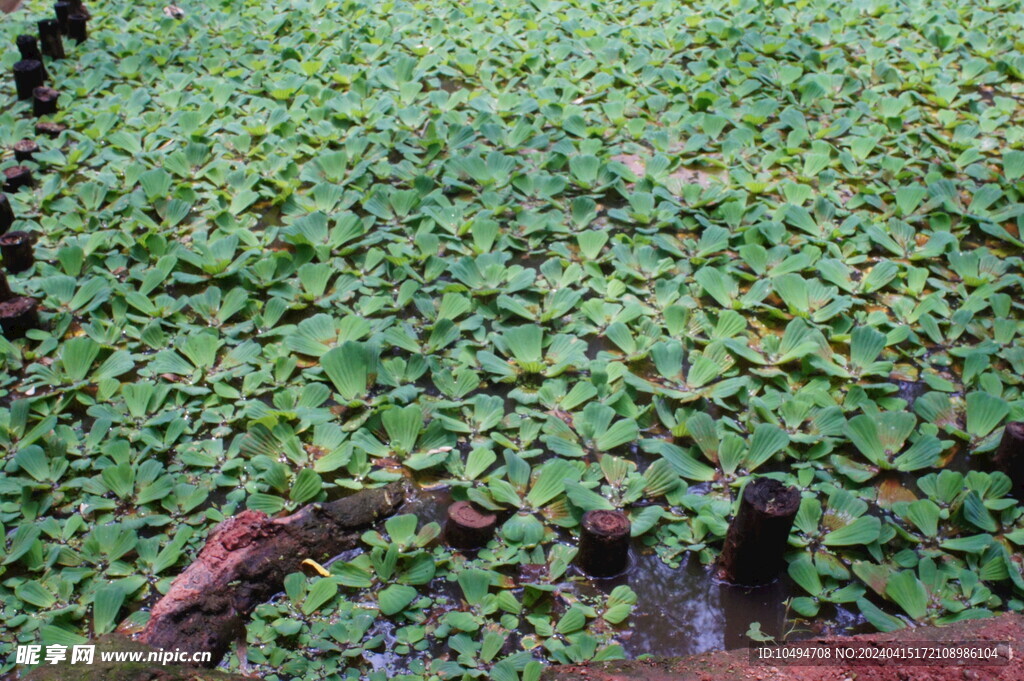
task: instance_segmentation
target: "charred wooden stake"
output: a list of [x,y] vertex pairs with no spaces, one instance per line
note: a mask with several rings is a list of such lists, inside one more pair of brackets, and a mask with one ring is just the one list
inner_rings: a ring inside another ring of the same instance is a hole
[[7,232],[13,224],[16,218],[11,205],[6,194],[0,193],[0,235],[1,235]]
[[34,89],[43,85],[45,81],[45,73],[43,65],[41,61],[34,59],[23,59],[14,64],[13,68],[18,100],[26,100],[31,98]]
[[87,39],[87,29],[88,15],[81,13],[74,13],[69,16],[68,27],[68,36],[80,44]]
[[33,59],[42,61],[42,55],[39,49],[37,38],[27,34],[17,35],[16,44],[19,50],[22,59]]
[[35,130],[36,134],[46,136],[52,138],[56,138],[67,129],[67,126],[61,123],[58,123],[46,121],[47,122],[40,122],[35,125]]
[[17,296],[0,303],[0,327],[5,338],[11,340],[23,338],[27,331],[39,327],[39,320],[36,300],[28,297]]
[[33,114],[37,117],[56,113],[58,109],[58,104],[59,92],[52,88],[44,86],[35,88],[33,92]]
[[1024,422],[1019,421],[1006,424],[999,446],[992,458],[992,468],[1006,474],[1012,481],[1011,493],[1019,500],[1024,500]]
[[3,170],[4,178],[3,191],[12,193],[23,187],[31,187],[34,181],[32,176],[31,169],[26,166],[14,166]]
[[6,277],[7,276],[0,272],[0,302],[5,302],[15,297],[10,287]]
[[0,254],[2,258],[4,267],[11,273],[18,273],[31,268],[34,263],[33,243],[34,239],[30,233],[22,231],[12,231],[0,236]]
[[61,36],[60,29],[56,19],[45,19],[38,22],[38,26],[41,49],[44,54],[55,59],[61,59],[65,57],[65,53]]
[[450,505],[447,512],[447,520],[444,533],[446,542],[452,547],[464,550],[477,549],[483,547],[493,537],[497,523],[497,517],[494,513],[481,509],[467,501],[459,501]]
[[54,6],[55,16],[61,33],[66,35],[68,32],[68,19],[71,12],[71,4],[66,1],[62,0],[55,3]]
[[748,483],[743,492],[738,512],[729,527],[719,565],[719,577],[727,582],[748,586],[767,584],[775,579],[784,565],[784,558],[790,530],[800,505],[800,493],[798,489],[786,486],[776,480],[768,478],[758,478]]
[[34,156],[39,150],[38,144],[33,140],[25,138],[19,141],[13,145],[15,159],[20,163],[32,160]]
[[583,571],[594,577],[609,577],[623,572],[627,568],[631,528],[630,522],[626,514],[620,511],[602,510],[594,510],[584,513],[581,522],[579,550],[575,561]]

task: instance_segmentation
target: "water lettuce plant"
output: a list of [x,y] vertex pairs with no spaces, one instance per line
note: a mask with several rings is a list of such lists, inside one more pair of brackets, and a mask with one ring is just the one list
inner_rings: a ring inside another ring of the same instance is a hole
[[[257,609],[225,667],[277,678],[538,680],[542,664],[610,659],[650,652],[630,637],[631,614],[655,611],[641,575],[602,591],[572,567],[580,516],[589,509],[622,509],[631,519],[635,554],[698,570],[716,560],[741,487],[753,476],[770,476],[800,489],[802,500],[787,554],[789,618],[829,626],[854,620],[884,630],[1024,609],[1024,511],[1006,476],[986,469],[1008,422],[1024,420],[1021,265],[1024,162],[1018,20],[1013,3],[780,2],[511,0],[505,3],[299,0],[286,9],[253,2],[195,5],[176,17],[146,0],[128,7],[93,6],[88,39],[46,66],[62,95],[58,135],[42,136],[8,79],[0,86],[2,147],[33,137],[41,149],[26,163],[40,181],[7,195],[19,229],[36,238],[33,267],[7,278],[14,293],[38,299],[42,324],[21,339],[0,339],[0,628],[0,674],[10,672],[17,643],[79,643],[122,622],[136,626],[221,520],[246,508],[276,514],[404,478],[413,508],[365,536],[362,549],[288,578],[283,593]],[[438,526],[451,499],[469,500],[500,515],[496,538],[474,555],[446,549]],[[52,8],[29,0],[0,27],[7,46]],[[13,47],[1,53],[6,74],[18,56]]]

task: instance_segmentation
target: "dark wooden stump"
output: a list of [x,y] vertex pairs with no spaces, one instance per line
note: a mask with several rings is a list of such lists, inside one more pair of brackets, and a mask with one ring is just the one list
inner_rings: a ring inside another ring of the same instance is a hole
[[13,224],[16,218],[9,200],[6,194],[0,193],[0,235],[1,235],[7,232]]
[[65,53],[59,25],[56,19],[44,19],[37,23],[41,48],[42,53],[54,59],[61,59],[65,57]]
[[56,113],[58,109],[58,104],[59,92],[52,88],[44,86],[35,88],[33,92],[33,114],[37,117]]
[[26,100],[31,98],[33,93],[34,89],[43,85],[45,81],[45,71],[42,62],[36,59],[24,59],[14,63],[13,70],[18,100]]
[[991,465],[992,469],[1006,474],[1012,481],[1011,493],[1019,500],[1024,500],[1024,422],[1007,422],[998,448],[992,457]]
[[584,513],[581,522],[579,547],[576,562],[585,573],[594,577],[610,577],[622,572],[627,568],[631,531],[631,524],[626,514],[620,511],[604,510],[594,510]]
[[395,483],[383,488],[365,490],[333,502],[311,504],[286,517],[272,518],[259,511],[247,510],[224,521],[211,534],[194,562],[172,582],[166,595],[152,607],[150,618],[139,637],[142,642],[162,649],[212,653],[212,659],[206,666],[215,667],[236,639],[245,635],[245,625],[253,609],[282,589],[284,577],[299,570],[304,558],[323,562],[358,544],[361,533],[379,519],[391,515],[404,500],[401,483]]
[[39,321],[36,299],[20,296],[16,296],[0,303],[0,327],[5,338],[9,340],[16,340],[24,337],[27,331],[39,327]]
[[39,150],[38,144],[34,140],[28,139],[22,139],[13,145],[15,159],[20,163],[26,162],[32,160],[34,156]]
[[71,4],[63,0],[54,3],[54,10],[59,29],[65,36],[68,32],[68,21],[71,10]]
[[42,54],[40,51],[36,37],[28,34],[17,35],[16,44],[19,50],[22,60],[32,59],[42,61]]
[[467,501],[459,501],[450,505],[447,512],[447,521],[445,527],[445,539],[447,544],[457,549],[468,550],[482,548],[493,537],[497,524],[497,517],[494,513],[481,509]]
[[4,178],[3,191],[13,193],[23,187],[30,187],[34,184],[31,169],[26,166],[11,166],[3,171]]
[[87,31],[88,15],[81,13],[74,13],[69,16],[68,25],[68,36],[80,44],[87,39]]
[[0,236],[0,254],[2,258],[4,267],[11,273],[18,273],[31,268],[34,263],[33,244],[34,239],[30,233],[22,231],[12,231]]
[[0,302],[5,302],[14,298],[15,297],[10,287],[6,277],[7,276],[0,272]]
[[786,486],[776,480],[768,478],[758,478],[748,483],[744,490],[738,511],[729,528],[719,563],[718,577],[729,583],[750,586],[766,584],[774,580],[784,566],[789,533],[800,504],[801,497],[798,489]]
[[46,136],[52,138],[56,138],[67,129],[67,126],[61,123],[48,122],[40,122],[35,125],[35,130],[36,134]]

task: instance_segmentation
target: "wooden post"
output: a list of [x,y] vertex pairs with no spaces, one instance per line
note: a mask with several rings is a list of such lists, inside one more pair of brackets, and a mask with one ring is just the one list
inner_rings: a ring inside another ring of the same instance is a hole
[[18,273],[31,268],[34,263],[33,244],[32,234],[22,231],[12,231],[0,236],[0,252],[2,256],[3,264],[9,273]]
[[1,235],[7,232],[13,224],[16,218],[6,194],[0,193],[0,235]]
[[786,486],[776,480],[768,478],[758,478],[748,483],[744,489],[738,511],[729,528],[719,563],[719,577],[726,582],[748,586],[757,586],[773,581],[784,566],[789,533],[800,504],[801,497],[798,489]]
[[49,121],[44,121],[36,123],[35,128],[36,134],[46,136],[52,138],[56,138],[68,128],[64,123],[57,123]]
[[25,138],[19,141],[13,145],[15,159],[20,163],[32,160],[34,156],[39,150],[38,144],[33,140]]
[[42,86],[34,89],[33,94],[33,116],[40,117],[58,112],[58,104],[59,92],[53,88]]
[[50,57],[56,59],[61,59],[65,57],[65,53],[61,36],[59,24],[56,19],[44,19],[37,22],[42,53]]
[[5,338],[11,340],[23,338],[26,332],[39,326],[39,322],[36,299],[27,297],[17,296],[0,303],[0,327]]
[[26,166],[11,166],[3,171],[4,179],[3,190],[12,193],[23,187],[31,187],[33,184],[33,179],[31,169]]
[[493,537],[497,524],[497,514],[479,508],[468,501],[458,501],[448,506],[447,517],[444,533],[446,543],[455,548],[463,550],[469,550],[481,548]]
[[24,59],[14,63],[13,70],[18,100],[25,100],[30,99],[35,88],[44,85],[45,79],[45,72],[41,61],[34,59]]
[[594,577],[611,577],[624,571],[627,567],[631,528],[631,524],[626,514],[620,511],[604,510],[593,510],[584,513],[581,521],[579,549],[576,559],[577,564],[586,573]]
[[71,10],[71,4],[63,0],[60,0],[54,4],[55,16],[61,33],[66,35],[68,32],[68,21]]
[[22,59],[34,59],[42,62],[42,55],[39,49],[38,42],[35,36],[25,34],[17,35],[16,42],[17,46]]
[[87,39],[87,29],[88,15],[81,13],[74,13],[69,16],[68,27],[68,36],[80,44]]
[[1006,474],[1012,481],[1011,493],[1019,500],[1024,500],[1024,422],[1019,421],[1006,423],[999,446],[992,458],[992,469]]
[[6,277],[1,271],[0,274],[0,302],[5,302],[15,297],[10,287]]

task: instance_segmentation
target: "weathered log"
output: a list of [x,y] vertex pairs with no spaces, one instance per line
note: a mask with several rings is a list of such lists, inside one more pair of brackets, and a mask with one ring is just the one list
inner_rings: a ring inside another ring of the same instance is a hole
[[1019,500],[1024,499],[1024,421],[1006,423],[999,447],[991,458],[992,469],[1006,474],[1012,481],[1011,493]]
[[262,512],[248,510],[226,520],[213,531],[194,562],[172,582],[167,594],[153,606],[150,618],[138,639],[152,646],[165,649],[212,653],[210,667],[217,665],[234,640],[243,635],[245,623],[252,610],[282,588],[284,576],[299,570],[304,558],[323,562],[358,543],[360,532],[378,519],[393,514],[404,499],[401,484],[395,483],[383,488],[367,490],[333,502],[312,504],[287,517],[271,518]]
[[459,501],[450,505],[447,512],[447,521],[445,527],[445,540],[448,545],[461,550],[469,550],[481,548],[493,537],[497,524],[497,515],[493,513],[480,508],[467,501]]
[[620,511],[604,510],[593,510],[584,513],[581,521],[579,549],[576,560],[580,568],[589,575],[596,577],[610,577],[622,572],[627,568],[631,528],[630,522],[626,514]]
[[747,586],[756,586],[772,582],[783,568],[789,533],[800,504],[800,492],[795,488],[786,486],[776,480],[768,478],[758,478],[748,483],[744,489],[738,511],[729,528],[719,563],[718,577],[727,582]]

